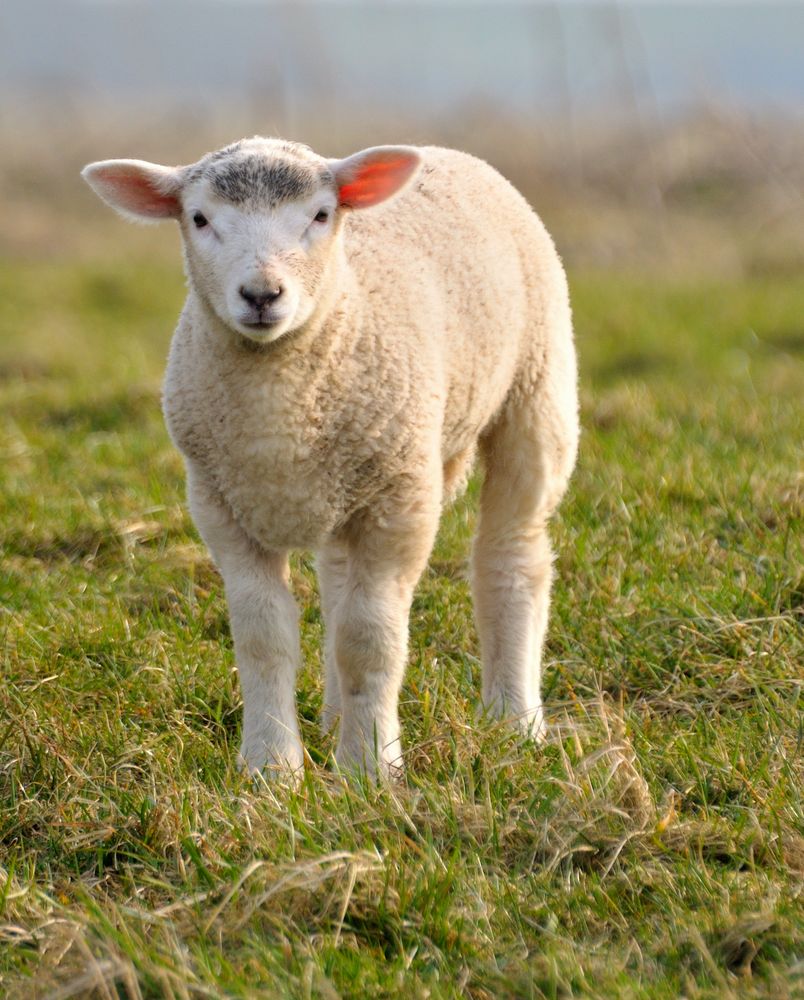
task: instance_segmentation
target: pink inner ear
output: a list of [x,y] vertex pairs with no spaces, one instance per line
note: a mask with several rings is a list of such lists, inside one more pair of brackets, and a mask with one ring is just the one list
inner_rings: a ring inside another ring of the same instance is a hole
[[157,218],[177,217],[180,213],[180,205],[176,196],[159,190],[152,178],[136,170],[112,167],[100,172],[99,179],[114,193],[115,199],[122,207],[136,214]]
[[358,208],[369,207],[379,203],[391,196],[402,186],[416,166],[416,160],[408,156],[400,156],[396,158],[379,160],[360,166],[356,174],[339,187],[339,200],[342,205]]

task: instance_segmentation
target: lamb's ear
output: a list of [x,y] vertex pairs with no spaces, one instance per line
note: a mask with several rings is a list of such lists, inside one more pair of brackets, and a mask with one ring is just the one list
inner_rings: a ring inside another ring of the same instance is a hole
[[120,159],[101,161],[89,164],[82,170],[82,176],[101,199],[124,216],[138,220],[155,220],[179,217],[181,212],[179,197],[181,174],[180,168],[173,168],[138,160]]
[[331,161],[338,189],[340,205],[351,208],[366,208],[380,203],[400,191],[414,175],[420,163],[420,156],[416,148],[404,146],[380,146],[367,149],[341,160]]

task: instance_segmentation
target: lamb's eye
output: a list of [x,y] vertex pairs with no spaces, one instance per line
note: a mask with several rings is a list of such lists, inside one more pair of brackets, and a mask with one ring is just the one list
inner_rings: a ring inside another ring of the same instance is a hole
[[314,216],[314,221],[318,223],[323,223],[327,221],[329,217],[329,213],[326,209],[322,209]]
[[193,221],[197,229],[203,228],[208,225],[208,221],[206,217],[200,212],[195,212],[193,216]]

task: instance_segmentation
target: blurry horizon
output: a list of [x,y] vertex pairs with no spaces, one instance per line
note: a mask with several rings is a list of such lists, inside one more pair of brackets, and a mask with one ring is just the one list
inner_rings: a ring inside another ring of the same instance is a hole
[[172,237],[164,230],[131,231],[121,238],[119,224],[79,181],[80,167],[88,161],[120,155],[183,164],[246,134],[272,134],[306,142],[323,155],[342,156],[365,146],[398,142],[455,146],[487,160],[511,180],[543,217],[570,266],[697,273],[800,272],[804,259],[804,4],[624,2],[464,3],[200,0],[0,0],[0,199],[4,206],[0,258],[32,259],[129,253],[176,255]]
[[249,0],[5,0],[0,10],[0,109],[16,105],[86,105],[109,103],[164,111],[258,101],[273,110],[277,127],[292,128],[316,111],[344,116],[380,106],[388,111],[443,116],[474,106],[497,106],[503,114],[538,119],[613,115],[649,117],[679,113],[692,106],[713,103],[746,110],[788,113],[804,106],[804,5],[792,3],[723,3],[613,2],[492,3],[328,2],[320,0],[259,3]]

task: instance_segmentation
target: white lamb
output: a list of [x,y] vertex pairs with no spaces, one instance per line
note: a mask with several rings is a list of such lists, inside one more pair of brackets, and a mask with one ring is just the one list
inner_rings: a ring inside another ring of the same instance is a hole
[[190,510],[225,582],[244,705],[241,757],[250,770],[297,771],[304,763],[295,707],[295,676],[300,660],[296,607],[288,586],[288,550],[315,549],[326,629],[323,725],[330,728],[340,716],[338,766],[391,775],[402,765],[397,702],[406,661],[408,620],[413,591],[431,551],[443,504],[464,485],[478,446],[485,471],[473,557],[474,604],[483,660],[483,702],[492,714],[509,718],[534,736],[541,735],[540,662],[548,612],[552,559],[546,524],[563,495],[575,461],[578,432],[575,358],[566,280],[558,255],[543,225],[516,190],[487,164],[461,152],[437,148],[375,147],[341,160],[327,160],[300,144],[255,136],[208,154],[194,165],[172,168],[134,160],[110,160],[88,165],[82,174],[100,197],[124,215],[138,219],[176,218],[182,231],[189,291],[172,343],[164,391],[164,412],[171,436],[186,460]]

